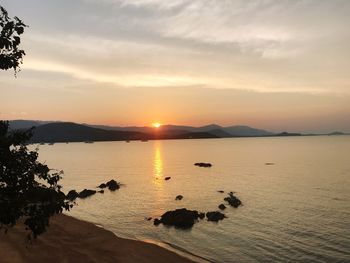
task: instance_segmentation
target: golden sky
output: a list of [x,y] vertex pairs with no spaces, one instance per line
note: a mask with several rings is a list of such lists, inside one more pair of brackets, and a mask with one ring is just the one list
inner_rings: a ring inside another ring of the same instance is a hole
[[2,4],[12,16],[17,15],[30,26],[23,36],[22,44],[27,53],[22,70],[15,79],[12,72],[0,72],[0,88],[1,96],[0,119],[21,119],[62,120],[98,124],[121,125],[147,125],[154,122],[193,125],[216,123],[223,125],[243,124],[275,131],[324,131],[339,130],[350,131],[350,80],[350,30],[350,1],[344,0],[258,0],[175,0],[171,1],[151,0],[74,0],[47,1],[3,0]]

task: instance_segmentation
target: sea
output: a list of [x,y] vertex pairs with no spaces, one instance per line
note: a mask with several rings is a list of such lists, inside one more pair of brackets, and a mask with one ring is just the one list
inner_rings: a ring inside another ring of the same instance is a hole
[[[53,145],[39,145],[39,158],[51,168],[65,171],[61,182],[64,192],[71,190],[95,189],[100,184],[113,179],[121,183],[121,188],[114,192],[107,190],[85,199],[77,199],[77,205],[67,214],[79,219],[86,220],[113,232],[120,237],[155,243],[199,262],[350,262],[350,136],[300,136],[296,137],[274,137],[206,139],[130,141],[83,143],[57,143]],[[201,220],[188,230],[178,229],[161,225],[155,226],[152,221],[167,211],[182,208],[204,212],[219,211],[218,205],[225,203],[224,199],[231,190],[244,204],[239,208],[228,207],[222,212],[228,217],[218,223]],[[213,165],[209,168],[193,166],[197,162],[207,162]],[[175,200],[176,195],[183,195],[183,200]]]

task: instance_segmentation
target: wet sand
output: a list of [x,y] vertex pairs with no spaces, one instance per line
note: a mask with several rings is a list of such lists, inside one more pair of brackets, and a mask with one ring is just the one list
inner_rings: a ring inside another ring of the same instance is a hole
[[0,235],[0,262],[7,263],[42,263],[51,263],[60,262],[64,263],[95,262],[165,262],[169,263],[188,262],[192,261],[164,248],[158,246],[154,244],[121,238],[108,231],[93,224],[64,215],[59,215],[51,218],[49,230],[32,242],[28,243],[23,225],[18,225],[10,229],[6,235],[3,230]]

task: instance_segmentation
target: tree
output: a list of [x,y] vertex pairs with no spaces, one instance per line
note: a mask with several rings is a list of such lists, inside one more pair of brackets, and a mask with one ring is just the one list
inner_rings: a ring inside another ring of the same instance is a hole
[[[8,121],[0,121],[0,227],[5,229],[16,224],[18,220],[23,219],[25,224],[30,231],[29,237],[33,236],[35,238],[46,230],[49,224],[49,218],[54,215],[70,209],[73,205],[71,201],[68,201],[59,184],[63,172],[49,169],[47,165],[43,164],[38,161],[38,154],[37,150],[29,150],[26,144],[32,135],[32,129],[25,131],[10,131]],[[26,26],[19,18],[10,19],[6,10],[0,6],[0,70],[14,69],[17,74],[25,52],[19,49],[20,37]]]
[[60,213],[64,210],[68,210],[72,207],[72,203],[66,199],[65,193],[61,192],[61,187],[58,183],[61,178],[62,172],[49,169],[47,165],[43,164],[38,161],[38,154],[37,150],[28,150],[26,143],[32,135],[32,129],[25,131],[10,131],[8,121],[0,121],[0,228],[11,226],[15,225],[21,217],[24,219],[24,223],[31,232],[34,238],[45,231],[49,224],[49,219],[52,215]]
[[25,54],[24,50],[20,50],[19,46],[21,42],[20,35],[24,33],[24,30],[26,26],[17,16],[12,19],[9,17],[7,11],[0,5],[0,70],[7,70],[12,69],[15,71],[15,75],[20,69],[20,66],[23,62],[23,57]]

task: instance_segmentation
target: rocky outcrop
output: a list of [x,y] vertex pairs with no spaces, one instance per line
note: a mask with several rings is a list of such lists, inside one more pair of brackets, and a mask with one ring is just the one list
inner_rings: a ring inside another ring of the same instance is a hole
[[204,167],[208,168],[212,166],[212,164],[211,163],[197,162],[199,163],[195,163],[194,165],[200,167]]
[[82,199],[84,199],[97,193],[96,192],[95,190],[85,189],[79,193],[78,197]]
[[168,226],[174,226],[178,228],[186,229],[190,228],[195,224],[193,223],[197,222],[200,215],[198,211],[192,210],[188,210],[185,208],[181,208],[183,209],[177,209],[172,211],[168,211],[162,215],[160,219],[155,219],[154,221],[154,225],[158,225],[161,223]]
[[183,196],[181,195],[177,195],[179,196],[176,196],[175,200],[182,200],[183,198]]
[[206,215],[208,221],[212,221],[217,222],[224,219],[226,216],[222,213],[218,211],[214,211],[210,212],[207,212]]
[[106,183],[106,187],[107,186],[109,190],[114,191],[119,189],[120,187],[120,185],[114,180],[110,180],[110,181]]
[[227,209],[225,208],[227,207],[223,204],[221,204],[217,207],[221,210]]
[[108,183],[103,183],[98,186],[98,188],[105,189],[103,188],[107,188],[112,191],[118,190],[120,188],[120,184],[114,180],[113,179],[107,182]]
[[234,196],[233,192],[231,192],[227,195],[229,195],[228,197],[224,198],[224,201],[228,202],[231,206],[236,208],[240,206],[241,205],[242,205],[241,201],[235,196]]
[[66,200],[67,199],[71,201],[74,201],[79,195],[79,193],[75,190],[70,190],[66,196]]

